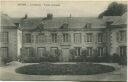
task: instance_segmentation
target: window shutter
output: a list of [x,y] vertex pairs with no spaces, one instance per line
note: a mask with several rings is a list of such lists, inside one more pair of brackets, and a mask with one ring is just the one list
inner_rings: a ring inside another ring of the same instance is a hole
[[84,38],[84,42],[86,42],[87,41],[87,37],[85,33]]
[[27,36],[23,35],[23,43],[26,43],[26,37]]
[[120,47],[116,47],[116,54],[120,55]]
[[31,35],[31,43],[34,43],[34,35]]
[[117,32],[116,35],[117,42],[119,42],[119,32]]
[[68,42],[71,42],[71,36],[72,35],[68,34]]
[[34,50],[33,47],[30,47],[30,53],[31,57],[34,56],[33,51]]

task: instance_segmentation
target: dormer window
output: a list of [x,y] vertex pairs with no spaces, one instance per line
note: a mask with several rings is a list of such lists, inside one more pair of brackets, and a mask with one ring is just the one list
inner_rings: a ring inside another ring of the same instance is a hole
[[91,28],[91,23],[87,23],[85,26],[85,28]]
[[59,28],[64,29],[68,28],[68,23],[64,23],[64,25],[63,23],[61,27]]

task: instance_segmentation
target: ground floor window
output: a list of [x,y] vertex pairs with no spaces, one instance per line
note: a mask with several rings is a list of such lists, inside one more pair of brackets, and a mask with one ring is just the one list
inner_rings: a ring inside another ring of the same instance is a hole
[[8,47],[1,47],[0,50],[0,56],[5,57],[9,57],[8,54]]
[[103,55],[104,49],[103,47],[98,47],[97,52],[98,52],[98,56],[101,57]]
[[55,54],[56,52],[57,49],[58,51],[58,47],[51,47],[51,52]]
[[81,47],[75,47],[77,56],[79,56],[81,53]]
[[38,47],[37,50],[38,56],[43,57],[45,53],[46,49],[45,47]]
[[126,56],[127,52],[127,50],[126,46],[121,46],[119,47],[120,51],[119,49],[120,53],[120,56]]
[[93,48],[91,47],[87,47],[87,55],[88,57],[92,56],[93,50]]

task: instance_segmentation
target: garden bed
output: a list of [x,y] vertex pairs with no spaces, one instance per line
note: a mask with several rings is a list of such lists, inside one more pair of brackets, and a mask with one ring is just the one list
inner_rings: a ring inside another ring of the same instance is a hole
[[105,65],[97,64],[85,63],[69,64],[58,64],[46,63],[42,63],[40,64],[35,64],[21,67],[16,69],[17,74],[18,73],[32,75],[90,75],[104,73],[111,72],[115,70],[114,67],[109,66]]

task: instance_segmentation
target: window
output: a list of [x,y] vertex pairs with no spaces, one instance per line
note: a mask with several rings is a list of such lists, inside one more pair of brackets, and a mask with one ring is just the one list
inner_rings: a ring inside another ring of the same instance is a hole
[[1,32],[0,35],[0,42],[4,43],[8,43],[8,32]]
[[126,56],[127,52],[127,50],[126,46],[120,46],[120,56]]
[[37,50],[38,56],[43,57],[45,54],[46,48],[44,47],[38,47]]
[[92,56],[92,50],[93,52],[92,47],[87,47],[87,55],[88,57]]
[[28,43],[31,43],[31,34],[25,34],[25,37],[26,41],[24,42]]
[[92,40],[93,34],[91,33],[87,33],[87,42],[92,42]]
[[68,42],[69,38],[68,36],[70,35],[67,33],[63,33],[63,42]]
[[125,41],[126,39],[126,31],[120,31],[119,34],[119,40],[121,41]]
[[26,50],[27,56],[31,56],[31,48],[30,47],[26,47]]
[[55,54],[56,52],[57,49],[58,51],[58,47],[51,47],[51,52]]
[[37,43],[44,43],[46,39],[45,35],[43,34],[39,35],[37,35]]
[[75,47],[77,56],[79,56],[81,53],[81,47]]
[[103,33],[98,33],[98,42],[103,42]]
[[8,57],[8,48],[6,47],[1,47],[0,50],[0,56],[3,57]]
[[103,54],[103,47],[98,47],[98,56],[100,56],[100,58]]
[[52,33],[52,41],[53,43],[57,43],[57,33]]
[[75,33],[74,36],[74,42],[77,43],[81,43],[81,33]]

